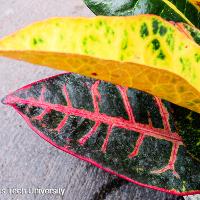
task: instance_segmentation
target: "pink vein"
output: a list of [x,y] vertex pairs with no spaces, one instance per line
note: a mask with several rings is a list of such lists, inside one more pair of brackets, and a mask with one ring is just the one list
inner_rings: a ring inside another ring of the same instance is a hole
[[55,130],[58,131],[58,134],[62,128],[63,128],[66,123],[66,121],[67,121],[69,116],[67,114],[60,123]]
[[140,147],[144,139],[145,135],[144,134],[140,134],[140,135],[136,143],[134,150],[134,151],[127,157],[132,158],[138,155]]
[[155,97],[156,102],[159,108],[161,115],[161,116],[163,120],[162,120],[165,128],[170,134],[171,132],[171,130],[169,122],[169,115],[166,109],[163,105],[161,101],[162,100],[157,97]]
[[148,119],[148,125],[151,127],[153,127],[153,125],[150,113],[151,112],[147,111]]
[[44,116],[50,112],[52,110],[49,108],[45,108],[43,112],[39,115],[32,118],[32,119],[41,120],[42,120]]
[[109,125],[107,132],[107,134],[101,149],[103,153],[106,153],[108,143],[110,135],[111,135],[111,130],[112,132],[113,125]]
[[39,99],[40,100],[38,101],[45,102],[45,95],[44,95],[46,91],[46,87],[43,85],[42,84],[41,94]]
[[98,101],[102,100],[101,99],[101,97],[98,90],[99,81],[97,81],[92,85],[91,92],[92,90],[92,95],[94,107],[95,112],[98,113],[99,113],[99,110]]
[[100,124],[100,122],[96,122],[95,124],[89,132],[84,136],[77,141],[80,143],[80,145],[84,145],[89,138],[96,132]]
[[64,95],[67,102],[68,107],[72,107],[72,105],[71,101],[69,97],[69,95],[66,88],[66,85],[64,85],[62,89]]
[[180,143],[176,142],[174,143],[173,144],[173,145],[171,153],[169,162],[167,166],[161,169],[152,171],[151,173],[159,174],[164,172],[168,170],[172,170],[174,175],[178,178],[180,178],[179,174],[175,171],[175,169],[174,165],[176,161],[177,157],[177,155]]
[[129,99],[128,100],[127,92],[128,88],[120,87],[122,86],[117,86],[117,87],[119,90],[122,96],[124,105],[125,105],[126,110],[128,114],[130,122],[135,123],[134,115],[133,114]]

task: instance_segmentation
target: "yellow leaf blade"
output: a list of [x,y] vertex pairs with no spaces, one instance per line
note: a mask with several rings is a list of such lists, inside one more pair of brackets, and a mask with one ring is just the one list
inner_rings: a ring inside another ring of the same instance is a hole
[[152,15],[141,15],[130,17],[105,17],[83,18],[55,18],[36,23],[23,29],[12,35],[7,37],[0,41],[0,55],[33,63],[82,74],[88,76],[139,89],[200,113],[200,47],[177,28],[159,17]]

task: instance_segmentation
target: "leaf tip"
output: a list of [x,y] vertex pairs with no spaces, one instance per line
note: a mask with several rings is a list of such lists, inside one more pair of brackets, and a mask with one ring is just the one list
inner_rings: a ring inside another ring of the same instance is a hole
[[6,105],[7,104],[8,104],[7,100],[7,96],[5,96],[5,97],[1,99],[1,103]]
[[1,99],[1,103],[6,105],[10,105],[14,103],[11,95],[6,95],[5,97]]

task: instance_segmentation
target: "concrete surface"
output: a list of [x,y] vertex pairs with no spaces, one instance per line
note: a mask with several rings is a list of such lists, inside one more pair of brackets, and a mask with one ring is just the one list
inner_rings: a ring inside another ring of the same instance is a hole
[[[107,173],[73,157],[63,152],[58,150],[37,136],[14,110],[9,107],[0,104],[0,200],[55,200],[101,200],[99,199],[114,200],[168,200],[183,199],[171,195],[143,188],[119,179]],[[0,0],[0,38],[35,21],[44,19],[48,17],[59,16],[93,16],[87,7],[83,4],[82,0],[68,1],[70,0],[17,0]],[[60,71],[12,60],[0,58],[0,99],[5,95],[14,90],[33,81],[60,73]],[[38,188],[45,189],[58,188],[65,189],[64,195],[48,194],[44,195],[35,193],[31,194],[15,194],[21,190],[15,191],[10,189],[14,189],[21,188],[25,190]],[[199,199],[196,197],[191,199]]]

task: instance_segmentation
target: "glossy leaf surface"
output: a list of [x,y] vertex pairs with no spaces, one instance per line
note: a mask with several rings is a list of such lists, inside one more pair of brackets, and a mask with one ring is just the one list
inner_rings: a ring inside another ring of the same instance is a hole
[[168,102],[163,101],[158,98],[137,90],[115,85],[102,81],[70,73],[53,77],[31,84],[20,89],[4,98],[3,103],[10,105],[15,108],[33,130],[43,138],[58,148],[122,178],[134,183],[154,189],[180,195],[193,194],[200,193],[200,162],[193,158],[188,154],[180,136],[177,133]]
[[198,0],[83,0],[86,4],[96,15],[117,16],[139,15],[140,14],[153,14],[158,15],[167,20],[177,22],[184,22],[188,24],[193,25],[199,28],[200,28],[200,1]]
[[48,66],[93,77],[111,82],[117,84],[136,88],[158,96],[177,104],[200,113],[200,47],[184,33],[170,23],[157,16],[151,15],[141,15],[132,17],[105,17],[83,18],[56,18],[36,23],[0,41],[0,55],[27,61],[34,63]]

